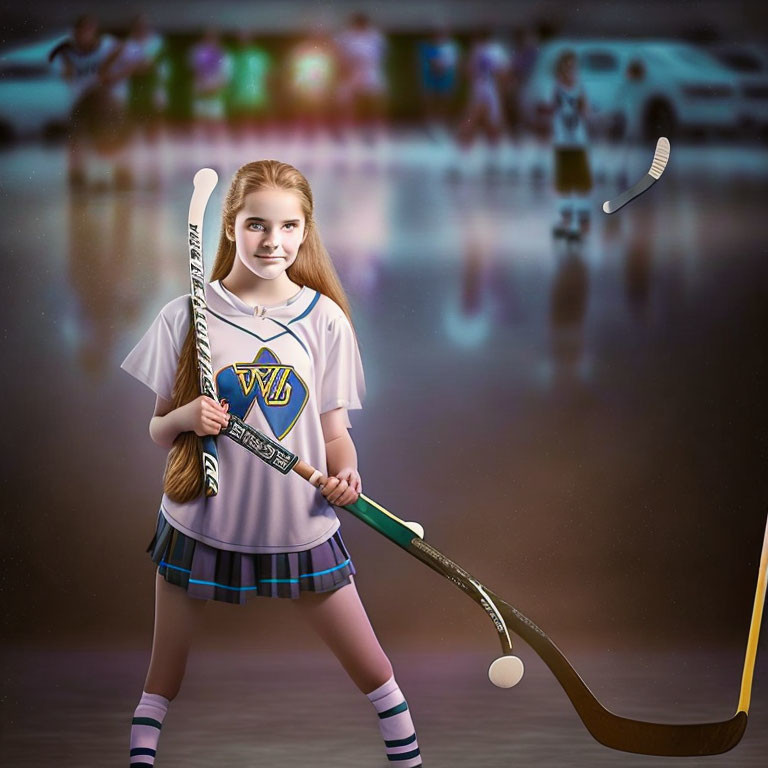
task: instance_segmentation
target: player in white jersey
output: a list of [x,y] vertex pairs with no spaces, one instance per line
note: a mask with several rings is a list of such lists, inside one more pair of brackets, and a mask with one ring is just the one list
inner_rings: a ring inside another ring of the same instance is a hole
[[587,102],[584,90],[578,81],[577,59],[574,52],[567,50],[560,54],[555,65],[556,80],[553,101],[553,139],[555,154],[555,184],[559,199],[559,220],[553,230],[553,235],[578,238],[588,230],[590,210],[589,205],[589,194],[592,188],[592,180],[587,153],[587,137],[586,124]]
[[[162,719],[181,685],[192,633],[207,599],[243,603],[248,595],[294,598],[300,612],[327,643],[355,683],[368,696],[377,711],[388,758],[407,768],[422,765],[410,712],[357,594],[352,563],[338,531],[339,522],[331,505],[354,503],[362,489],[354,444],[348,432],[347,408],[360,408],[365,381],[345,295],[317,232],[311,191],[304,176],[287,164],[271,160],[249,163],[236,173],[224,203],[219,247],[206,292],[215,386],[222,404],[199,394],[188,295],[169,302],[122,365],[157,394],[149,431],[155,442],[170,449],[163,497],[155,535],[148,549],[157,565],[155,627],[150,667],[131,729],[131,766],[153,765]],[[199,437],[218,434],[230,412],[272,436],[328,474],[329,481],[320,491],[293,474],[280,475],[238,445],[222,438],[217,441],[220,485],[217,496],[203,496]]]
[[123,110],[113,94],[109,71],[120,50],[120,45],[111,35],[101,34],[97,20],[89,15],[81,15],[75,22],[72,36],[58,45],[49,53],[49,58],[60,75],[68,84],[73,95],[69,129],[69,184],[74,187],[83,187],[87,182],[87,166],[90,153],[95,150],[108,156],[121,149],[127,139],[127,127]]
[[[145,14],[137,14],[130,24],[128,35],[119,46],[119,50],[108,71],[112,94],[126,117],[130,134],[133,140],[144,134],[151,143],[157,139],[160,115],[165,106],[164,81],[167,75],[167,67],[162,58],[164,54],[164,42],[162,36],[153,31]],[[131,148],[127,145],[116,155],[115,182],[119,188],[127,188],[133,185],[134,172]],[[158,171],[154,166],[146,173],[156,184]]]
[[125,105],[135,124],[145,123],[148,128],[156,129],[156,121],[152,121],[166,106],[165,82],[168,72],[165,60],[165,43],[163,37],[151,27],[148,18],[143,14],[137,14],[132,20],[128,34],[122,44],[121,49],[110,70],[110,75],[115,81],[113,92],[118,100]]
[[347,127],[354,122],[371,123],[377,133],[382,133],[384,120],[387,84],[384,69],[384,60],[387,49],[387,42],[384,36],[371,22],[365,14],[357,13],[350,18],[348,25],[335,39],[340,61],[337,99]]
[[504,113],[503,96],[510,72],[510,61],[508,53],[502,44],[493,39],[492,30],[487,30],[478,35],[471,48],[467,67],[470,83],[470,97],[467,111],[463,118],[459,137],[464,144],[471,144],[478,132],[484,130],[492,143],[500,141],[504,128]]

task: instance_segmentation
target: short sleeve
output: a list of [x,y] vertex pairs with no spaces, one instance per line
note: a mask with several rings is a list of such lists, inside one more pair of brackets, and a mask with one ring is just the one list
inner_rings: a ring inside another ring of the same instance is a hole
[[319,409],[320,414],[341,407],[352,409],[362,408],[362,400],[365,394],[365,382],[359,350],[353,330],[346,316],[342,314],[329,321],[326,327],[327,336],[325,347],[326,351],[320,386]]
[[163,308],[144,335],[121,364],[121,368],[140,381],[165,400],[171,400],[180,353],[190,324],[189,296],[173,300]]

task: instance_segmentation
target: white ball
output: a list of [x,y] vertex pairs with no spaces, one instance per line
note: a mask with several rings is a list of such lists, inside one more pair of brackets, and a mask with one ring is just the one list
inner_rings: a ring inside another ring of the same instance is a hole
[[502,688],[510,688],[519,683],[523,676],[524,672],[524,665],[522,661],[519,657],[512,655],[507,655],[498,658],[491,663],[488,673],[490,681],[496,686]]

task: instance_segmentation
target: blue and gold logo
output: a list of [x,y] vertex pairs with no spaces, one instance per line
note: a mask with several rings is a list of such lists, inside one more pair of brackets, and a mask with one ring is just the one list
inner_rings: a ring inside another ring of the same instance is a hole
[[276,438],[281,440],[290,432],[304,408],[308,399],[308,389],[292,366],[282,365],[276,355],[264,346],[251,363],[236,363],[218,372],[216,382],[219,397],[229,402],[230,412],[245,420],[253,405],[257,402]]

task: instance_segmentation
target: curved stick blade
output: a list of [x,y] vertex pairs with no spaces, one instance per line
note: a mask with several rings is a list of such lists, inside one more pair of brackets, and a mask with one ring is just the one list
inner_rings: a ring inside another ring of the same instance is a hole
[[699,756],[719,754],[732,749],[741,739],[747,726],[747,712],[739,711],[727,721],[698,724],[673,724],[655,723],[625,718],[615,714],[602,705],[554,642],[530,620],[491,591],[487,590],[511,630],[528,643],[554,674],[590,734],[599,742],[612,749],[640,754],[664,756]]
[[652,164],[646,175],[630,188],[612,200],[608,200],[603,203],[602,210],[607,214],[614,213],[645,192],[660,178],[666,167],[670,156],[670,143],[666,137],[660,137],[657,142]]
[[666,137],[660,137],[657,142],[653,160],[650,168],[648,172],[651,176],[657,180],[660,178],[666,167],[670,156],[670,143]]

